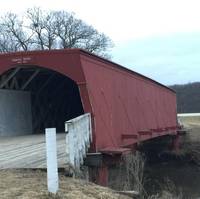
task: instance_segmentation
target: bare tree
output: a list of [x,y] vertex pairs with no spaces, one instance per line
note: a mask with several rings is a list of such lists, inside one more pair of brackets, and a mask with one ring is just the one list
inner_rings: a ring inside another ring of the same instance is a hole
[[65,49],[63,48],[81,48],[93,53],[95,53],[101,56],[108,57],[108,49],[112,47],[112,43],[110,39],[105,35],[99,32],[91,26],[88,25],[81,20],[76,18],[73,13],[69,13],[65,11],[44,11],[39,8],[33,8],[27,10],[23,17],[26,20],[20,20],[16,14],[10,13],[6,14],[6,16],[2,17],[0,23],[0,51],[2,52],[36,50]]
[[14,41],[13,42],[14,38],[10,36],[10,35],[3,31],[3,30],[0,26],[0,52],[10,52],[17,51],[17,47],[15,42]]
[[[19,20],[18,16],[12,13],[9,13],[0,19],[3,21],[0,24],[1,30],[1,34],[2,38],[1,39],[1,43],[2,45],[6,43],[7,41],[7,44],[3,46],[5,50],[5,51],[14,50],[12,51],[21,50],[27,51],[30,44],[30,39],[26,32],[24,31],[23,26],[23,21],[21,20]],[[11,43],[12,47],[7,46],[10,45]],[[7,47],[7,50],[6,48]]]
[[51,12],[48,13],[43,11],[39,8],[34,8],[32,9],[28,9],[27,12],[27,17],[29,20],[28,27],[32,32],[33,33],[32,40],[34,47],[34,49],[40,49],[42,50],[56,48],[56,44],[55,46],[56,40],[56,23],[54,14]]

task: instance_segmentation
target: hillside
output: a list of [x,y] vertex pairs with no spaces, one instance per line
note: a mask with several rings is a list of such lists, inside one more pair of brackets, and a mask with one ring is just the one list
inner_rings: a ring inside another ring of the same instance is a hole
[[191,83],[180,85],[173,85],[169,87],[176,91],[177,95],[177,112],[180,113],[195,113],[200,112],[200,82],[194,82],[196,83]]
[[105,188],[83,180],[79,180],[67,177],[61,174],[59,176],[60,181],[59,186],[59,190],[58,195],[54,196],[48,194],[47,190],[46,177],[47,179],[46,172],[39,170],[0,170],[0,191],[1,193],[0,198],[3,199],[117,199],[115,198],[124,199],[128,199],[128,197],[114,193],[114,191],[108,188]]

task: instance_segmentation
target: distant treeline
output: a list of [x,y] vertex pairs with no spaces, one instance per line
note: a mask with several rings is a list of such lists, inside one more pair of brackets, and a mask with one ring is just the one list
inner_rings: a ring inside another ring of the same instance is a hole
[[177,97],[177,112],[180,113],[200,113],[200,82],[196,82],[194,83],[190,83],[182,85],[174,85],[169,87],[176,91]]

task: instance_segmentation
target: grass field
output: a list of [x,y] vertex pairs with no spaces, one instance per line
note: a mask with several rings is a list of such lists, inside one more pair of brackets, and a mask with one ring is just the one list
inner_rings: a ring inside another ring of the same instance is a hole
[[58,194],[55,196],[49,195],[47,191],[46,176],[46,172],[39,170],[0,170],[0,198],[3,199],[128,199],[128,197],[116,194],[110,189],[95,185],[95,184],[84,181],[66,177],[60,173],[59,179],[60,177],[60,182],[59,186],[60,188]]

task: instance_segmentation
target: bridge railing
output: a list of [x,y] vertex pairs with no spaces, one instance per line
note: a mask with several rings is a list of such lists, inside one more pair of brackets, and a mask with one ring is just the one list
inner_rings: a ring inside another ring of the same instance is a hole
[[74,167],[79,169],[81,164],[83,164],[84,157],[86,157],[86,154],[89,148],[92,141],[92,134],[91,121],[91,117],[90,113],[88,113],[78,117],[65,122],[66,139],[66,147],[67,159],[67,163],[71,164]]

